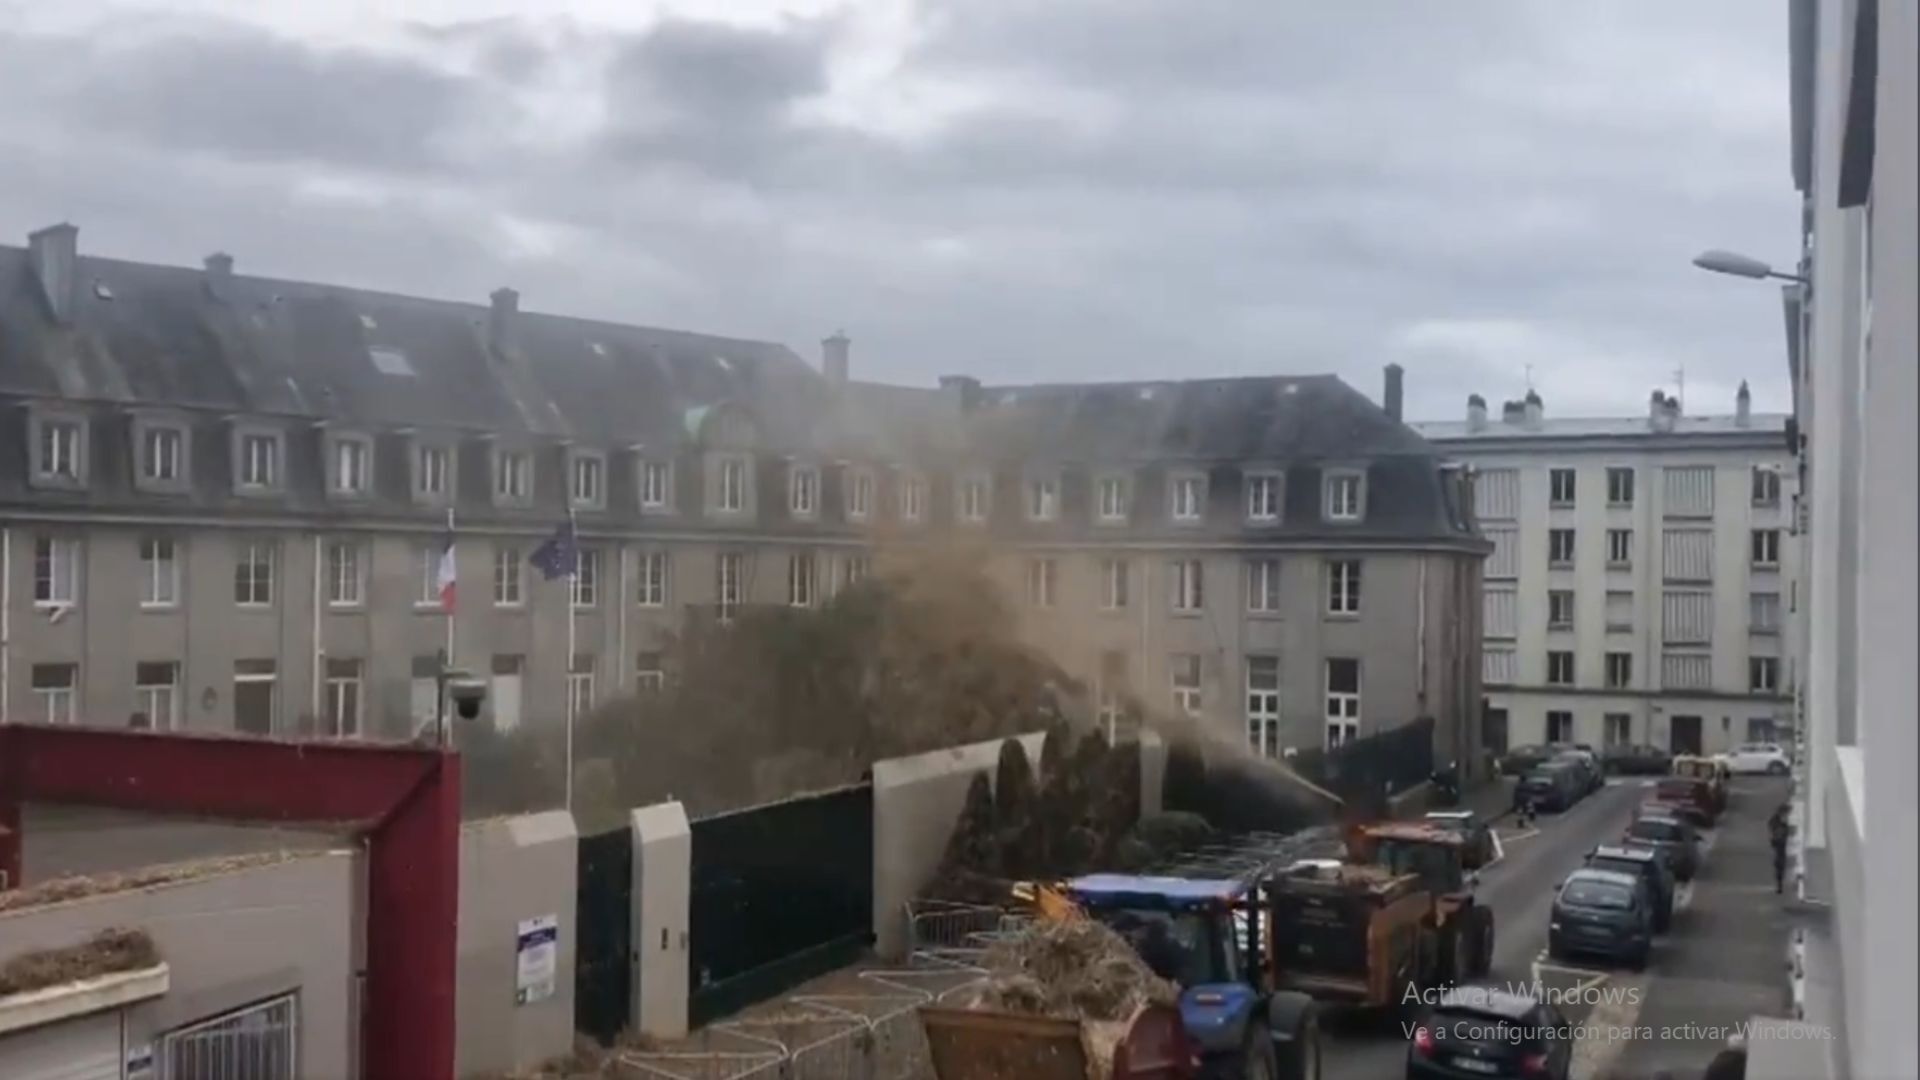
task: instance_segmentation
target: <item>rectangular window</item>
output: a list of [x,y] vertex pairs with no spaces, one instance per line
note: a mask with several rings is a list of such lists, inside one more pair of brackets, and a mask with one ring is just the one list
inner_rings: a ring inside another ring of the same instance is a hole
[[1630,714],[1622,713],[1609,713],[1604,715],[1603,745],[1610,747],[1618,747],[1630,745],[1632,741],[1632,718]]
[[1573,590],[1553,589],[1548,591],[1548,629],[1572,629],[1575,615],[1574,605],[1575,597]]
[[275,724],[277,678],[276,661],[270,658],[235,660],[232,698],[235,729],[246,734],[272,735]]
[[65,606],[76,603],[79,573],[80,549],[78,540],[40,536],[35,538],[34,601],[37,606]]
[[1552,685],[1562,685],[1569,686],[1574,683],[1574,654],[1570,651],[1555,650],[1547,652],[1547,684]]
[[1246,562],[1247,586],[1247,607],[1250,612],[1276,615],[1281,609],[1281,592],[1280,561],[1276,559],[1253,559]]
[[1750,657],[1749,662],[1749,687],[1751,692],[1772,694],[1779,692],[1779,660],[1774,657]]
[[444,549],[440,542],[430,542],[415,546],[415,567],[417,587],[415,607],[440,609],[443,605],[439,583],[439,566]]
[[1760,569],[1777,569],[1780,562],[1780,531],[1776,529],[1752,529],[1750,546],[1753,567]]
[[1042,608],[1054,607],[1057,582],[1057,563],[1051,558],[1030,559],[1027,565],[1027,599],[1029,607]]
[[662,653],[657,651],[639,652],[636,663],[636,690],[643,694],[659,693],[665,686],[665,673]]
[[1607,563],[1610,568],[1630,568],[1632,561],[1633,533],[1631,529],[1608,529],[1607,534]]
[[1781,498],[1781,478],[1779,469],[1772,466],[1756,466],[1752,468],[1751,481],[1751,499],[1753,507],[1762,508],[1774,508],[1779,506]]
[[1632,666],[1633,654],[1625,652],[1608,652],[1605,658],[1605,675],[1607,689],[1626,689],[1632,686]]
[[716,509],[721,512],[740,512],[745,509],[747,497],[747,462],[740,457],[728,456],[720,459],[718,463],[718,485]]
[[1714,506],[1714,468],[1710,466],[1669,466],[1664,469],[1663,509],[1666,516],[1699,517],[1711,517]]
[[1549,563],[1550,567],[1565,568],[1573,566],[1575,555],[1575,531],[1571,529],[1549,529]]
[[183,468],[184,440],[180,428],[153,426],[144,428],[142,440],[141,473],[144,480],[154,483],[170,483],[182,479]]
[[643,510],[664,510],[671,505],[671,468],[669,462],[648,460],[640,463],[640,504]]
[[524,558],[520,548],[513,546],[500,546],[495,548],[493,556],[493,603],[500,607],[519,607],[523,602],[523,566]]
[[1174,560],[1170,565],[1171,608],[1175,613],[1197,613],[1204,607],[1203,564],[1199,559]]
[[926,506],[926,480],[916,475],[901,478],[899,490],[899,513],[902,521],[916,524],[924,519]]
[[361,564],[359,543],[336,541],[326,545],[327,603],[334,607],[360,606],[364,601],[364,576]]
[[1199,521],[1202,517],[1204,497],[1204,478],[1196,476],[1176,476],[1173,480],[1171,490],[1171,512],[1175,521]]
[[1246,516],[1249,522],[1270,523],[1279,520],[1281,508],[1281,478],[1279,474],[1265,473],[1247,474],[1246,483]]
[[1054,520],[1057,515],[1058,503],[1058,481],[1050,477],[1038,477],[1027,480],[1027,515],[1030,521],[1047,522]]
[[788,575],[788,604],[794,607],[811,607],[815,601],[815,578],[816,564],[815,557],[810,553],[796,553],[789,556]]
[[1712,659],[1709,654],[1665,652],[1662,656],[1662,688],[1669,690],[1710,690],[1712,683]]
[[1574,741],[1574,725],[1572,712],[1563,710],[1549,710],[1546,714],[1546,741],[1550,743],[1569,743]]
[[1630,631],[1633,627],[1633,592],[1617,590],[1606,593],[1605,610],[1606,629],[1611,632],[1620,631]]
[[412,658],[410,686],[410,716],[414,724],[414,732],[431,731],[440,710],[440,674],[442,670],[441,658],[437,655],[417,655]]
[[602,552],[595,548],[582,548],[578,550],[577,570],[573,581],[572,602],[575,609],[591,608],[597,606],[598,582],[601,576]]
[[582,508],[598,508],[604,504],[604,488],[605,462],[598,455],[580,454],[571,459],[571,493],[573,505]]
[[362,439],[344,437],[333,440],[333,490],[336,494],[359,495],[368,490],[370,445]]
[[363,686],[363,662],[358,659],[337,659],[329,657],[326,661],[325,696],[325,728],[322,734],[337,738],[356,738],[361,733]]
[[1355,473],[1337,472],[1328,475],[1325,482],[1326,517],[1333,521],[1357,521],[1361,519],[1363,508],[1363,477]]
[[1129,605],[1130,580],[1130,565],[1126,560],[1116,559],[1107,559],[1102,561],[1102,577],[1103,585],[1102,608],[1109,611],[1124,610]]
[[1635,495],[1635,470],[1631,467],[1610,467],[1606,470],[1608,501],[1609,507],[1624,508],[1633,506]]
[[36,700],[35,712],[38,719],[49,724],[73,724],[77,718],[75,714],[78,677],[78,665],[70,663],[33,664],[30,673],[31,687]]
[[491,677],[487,705],[492,713],[494,728],[499,731],[511,731],[519,726],[522,710],[524,658],[516,654],[495,654],[491,660]]
[[1099,676],[1096,691],[1096,720],[1111,741],[1115,739],[1125,712],[1125,702],[1128,686],[1126,653],[1116,651],[1103,651],[1100,656]]
[[1485,637],[1496,639],[1512,639],[1517,637],[1517,602],[1518,592],[1515,587],[1487,587],[1483,589],[1483,633]]
[[575,654],[571,660],[568,677],[567,706],[571,717],[584,717],[592,712],[595,701],[595,680],[596,658],[589,654]]
[[74,481],[81,479],[82,426],[76,421],[59,419],[41,419],[38,424],[39,432],[37,471],[41,478]]
[[173,730],[178,724],[178,693],[179,665],[171,662],[140,662],[136,664],[135,683],[135,711],[130,720],[130,728],[148,730]]
[[789,470],[789,512],[796,517],[811,517],[818,513],[819,472],[811,466],[794,465]]
[[447,448],[439,445],[420,445],[416,448],[415,465],[415,488],[418,495],[430,499],[444,498],[449,490],[450,455]]
[[495,495],[497,500],[509,502],[523,502],[531,499],[532,481],[532,463],[530,453],[520,450],[503,450],[498,452],[495,462]]
[[1328,658],[1325,663],[1325,707],[1326,745],[1329,749],[1343,745],[1356,739],[1359,735],[1361,708],[1360,660],[1352,658]]
[[1483,469],[1476,475],[1474,484],[1476,517],[1483,521],[1514,520],[1518,515],[1518,487],[1517,470],[1510,468]]
[[1175,654],[1170,657],[1170,681],[1174,707],[1178,712],[1191,716],[1199,716],[1203,708],[1202,673],[1201,658],[1198,654]]
[[724,620],[730,618],[732,614],[744,601],[745,575],[745,556],[737,552],[724,552],[717,557],[717,596],[720,618]]
[[1278,758],[1280,754],[1281,713],[1280,708],[1280,666],[1278,657],[1269,655],[1248,655],[1246,673],[1248,744],[1253,752],[1269,758]]
[[1098,516],[1101,521],[1111,523],[1122,522],[1127,519],[1129,511],[1128,486],[1125,477],[1107,476],[1098,480]]
[[1514,684],[1516,668],[1516,652],[1511,648],[1498,648],[1488,647],[1483,650],[1483,682],[1490,686],[1507,686]]
[[1550,505],[1557,508],[1569,508],[1575,505],[1576,481],[1576,471],[1570,468],[1555,468],[1549,470],[1550,494]]
[[873,502],[873,478],[871,473],[863,469],[850,473],[847,494],[847,513],[849,518],[855,520],[865,520],[871,515]]
[[240,438],[240,464],[239,483],[242,488],[261,490],[276,488],[279,482],[279,457],[280,443],[277,435],[265,434],[246,434]]
[[140,541],[141,581],[141,606],[147,608],[170,608],[178,602],[179,570],[175,541],[167,538],[149,537]]
[[1484,536],[1494,547],[1486,562],[1484,574],[1487,579],[1509,580],[1517,578],[1519,568],[1518,529],[1511,527],[1483,529]]
[[240,545],[235,572],[235,603],[241,606],[261,607],[271,605],[273,598],[275,553],[272,545],[265,542],[245,542]]
[[1694,589],[1668,589],[1663,592],[1663,642],[1670,644],[1710,644],[1713,632],[1713,595],[1711,591]]
[[844,565],[843,581],[845,586],[852,586],[867,578],[870,572],[870,565],[869,558],[864,555],[849,555],[844,558]]
[[1662,535],[1662,573],[1665,581],[1706,582],[1713,580],[1713,533],[1711,529],[1699,528],[1666,528]]
[[642,551],[639,556],[638,575],[638,606],[655,608],[664,607],[667,601],[670,563],[668,551]]
[[1781,623],[1781,598],[1778,592],[1771,591],[1761,592],[1757,591],[1750,593],[1750,632],[1760,634],[1771,634],[1779,632]]
[[1332,615],[1358,615],[1360,611],[1361,593],[1361,560],[1331,560],[1327,563],[1328,581],[1328,613]]
[[989,486],[985,479],[976,475],[971,475],[962,480],[958,497],[959,507],[959,516],[964,523],[981,523],[987,519],[989,500]]

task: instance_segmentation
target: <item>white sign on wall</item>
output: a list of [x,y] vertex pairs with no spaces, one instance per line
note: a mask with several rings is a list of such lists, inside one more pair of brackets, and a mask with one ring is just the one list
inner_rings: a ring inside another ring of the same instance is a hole
[[555,914],[520,921],[517,926],[516,955],[516,1005],[526,1005],[544,1000],[554,995],[558,963],[558,920]]

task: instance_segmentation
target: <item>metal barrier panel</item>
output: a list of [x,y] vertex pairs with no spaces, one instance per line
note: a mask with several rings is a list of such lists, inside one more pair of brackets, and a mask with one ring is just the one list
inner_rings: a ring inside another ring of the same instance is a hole
[[784,992],[817,975],[845,965],[871,944],[873,821],[871,784],[861,785],[698,820],[692,823],[690,942],[690,1021],[697,1025]]
[[605,1044],[611,1044],[629,1022],[632,990],[632,832],[625,826],[578,839],[576,911],[578,932],[576,954],[575,1029]]
[[295,1080],[298,1076],[298,1016],[296,996],[290,994],[167,1032],[159,1038],[155,1056],[160,1080]]

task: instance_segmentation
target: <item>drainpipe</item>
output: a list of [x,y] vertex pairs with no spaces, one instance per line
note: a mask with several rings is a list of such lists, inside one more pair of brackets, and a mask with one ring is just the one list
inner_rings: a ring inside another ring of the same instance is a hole
[[11,527],[0,527],[0,725],[10,720],[10,684],[11,656],[10,645],[12,576],[11,571]]
[[620,571],[619,599],[616,605],[617,614],[617,635],[616,686],[621,693],[627,689],[626,676],[629,672],[627,650],[627,626],[630,580],[629,546],[623,543],[619,549]]
[[323,598],[323,538],[317,534],[313,538],[312,578],[311,650],[310,715],[317,730],[320,724],[321,710],[323,663],[322,616]]

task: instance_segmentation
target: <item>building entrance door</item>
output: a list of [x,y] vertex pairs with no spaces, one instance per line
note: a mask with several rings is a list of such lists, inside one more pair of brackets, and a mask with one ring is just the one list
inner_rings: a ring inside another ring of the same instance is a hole
[[1700,755],[1702,751],[1702,719],[1698,716],[1689,716],[1675,715],[1670,718],[1670,752],[1675,755]]

